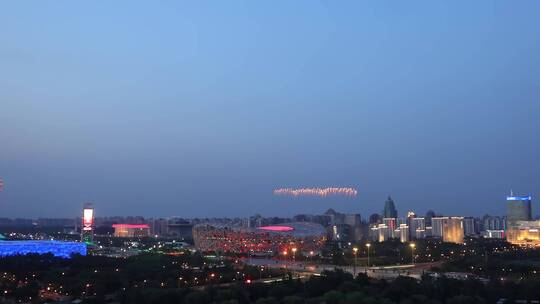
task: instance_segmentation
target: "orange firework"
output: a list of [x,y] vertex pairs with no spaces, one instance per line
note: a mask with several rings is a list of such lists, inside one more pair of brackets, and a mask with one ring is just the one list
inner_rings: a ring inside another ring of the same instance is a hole
[[290,188],[282,188],[274,190],[274,195],[281,195],[302,196],[316,196],[325,197],[331,195],[356,196],[358,192],[355,188],[345,187],[330,187],[326,188],[300,188],[296,189]]

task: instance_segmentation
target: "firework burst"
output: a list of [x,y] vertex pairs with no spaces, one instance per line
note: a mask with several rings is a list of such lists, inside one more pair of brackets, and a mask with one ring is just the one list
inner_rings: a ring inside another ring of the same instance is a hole
[[287,195],[296,197],[297,196],[317,196],[324,197],[334,195],[340,195],[349,196],[353,197],[357,195],[358,191],[354,188],[346,187],[328,187],[326,188],[300,188],[296,189],[290,188],[283,188],[277,189],[273,191],[274,195]]

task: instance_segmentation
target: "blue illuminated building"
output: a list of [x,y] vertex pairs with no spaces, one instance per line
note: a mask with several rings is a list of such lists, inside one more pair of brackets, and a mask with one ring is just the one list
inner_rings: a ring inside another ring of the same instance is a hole
[[528,221],[532,220],[532,215],[531,204],[532,196],[516,196],[512,194],[506,197],[507,203],[507,226],[512,226],[516,225],[518,221]]
[[44,240],[43,241],[27,240],[23,241],[0,241],[0,257],[17,255],[38,254],[52,254],[57,257],[69,258],[74,254],[86,255],[87,248],[85,243],[75,242],[68,242]]

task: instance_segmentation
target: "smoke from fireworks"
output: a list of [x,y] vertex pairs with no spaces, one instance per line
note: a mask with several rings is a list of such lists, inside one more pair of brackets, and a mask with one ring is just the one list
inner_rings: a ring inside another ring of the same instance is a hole
[[324,197],[333,195],[356,196],[358,192],[355,188],[345,187],[331,187],[327,188],[300,188],[296,189],[290,188],[282,188],[274,190],[274,195],[279,195],[302,196],[317,196]]

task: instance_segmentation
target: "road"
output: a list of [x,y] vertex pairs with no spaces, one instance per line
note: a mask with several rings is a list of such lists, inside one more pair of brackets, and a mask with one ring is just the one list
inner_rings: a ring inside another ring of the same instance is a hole
[[[307,275],[320,274],[324,271],[329,271],[339,269],[353,274],[354,270],[354,266],[342,266],[288,261],[269,259],[246,259],[245,263],[255,266],[261,266],[273,268],[286,268],[299,275]],[[399,276],[408,276],[416,279],[420,279],[423,273],[433,267],[441,263],[416,263],[418,264],[398,265],[375,267],[356,267],[356,273],[364,273],[373,278],[380,279],[385,279],[389,280],[397,278]]]

